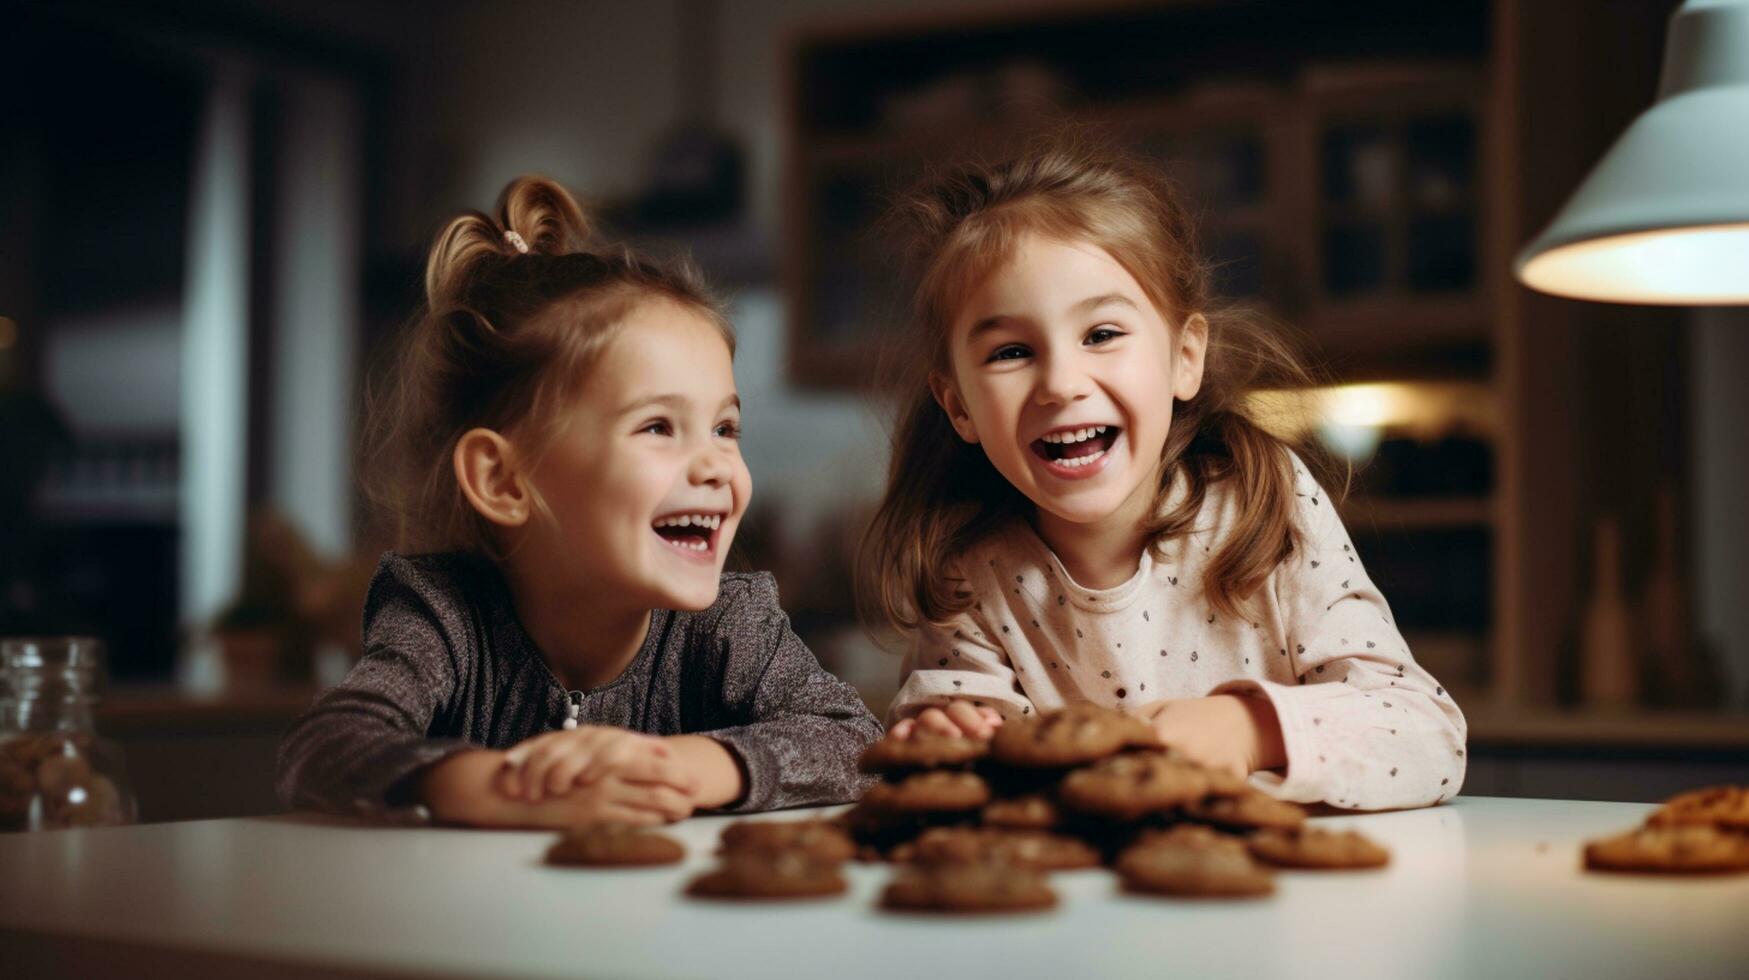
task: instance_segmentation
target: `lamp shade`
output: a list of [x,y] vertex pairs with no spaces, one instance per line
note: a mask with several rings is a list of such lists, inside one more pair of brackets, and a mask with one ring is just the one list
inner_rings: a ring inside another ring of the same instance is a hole
[[1555,295],[1622,303],[1697,305],[1749,304],[1749,0],[1689,0],[1672,15],[1657,103],[1635,120],[1592,171],[1550,225],[1517,256],[1514,273],[1526,286]]

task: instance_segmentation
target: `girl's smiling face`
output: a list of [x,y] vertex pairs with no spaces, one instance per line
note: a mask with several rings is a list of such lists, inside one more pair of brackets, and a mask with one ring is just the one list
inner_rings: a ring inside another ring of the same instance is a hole
[[980,444],[996,469],[1038,507],[1041,524],[1055,520],[1074,525],[1097,525],[1112,519],[1140,520],[1154,497],[1174,400],[1194,397],[1200,385],[1206,326],[1198,315],[1173,330],[1139,283],[1108,251],[1086,242],[1065,242],[1028,234],[961,306],[948,335],[951,375],[932,378],[934,394],[962,439]]
[[733,377],[731,352],[718,328],[697,312],[667,299],[643,301],[629,312],[599,355],[560,433],[536,464],[528,480],[545,505],[546,517],[529,522],[535,535],[520,544],[546,553],[535,561],[572,581],[615,591],[630,603],[649,608],[703,609],[715,602],[725,556],[751,496],[751,478],[739,451],[740,406]]

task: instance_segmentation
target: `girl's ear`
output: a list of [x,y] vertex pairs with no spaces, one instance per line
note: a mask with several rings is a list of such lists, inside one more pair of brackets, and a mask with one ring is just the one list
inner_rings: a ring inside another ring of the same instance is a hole
[[952,381],[939,372],[931,372],[928,380],[931,391],[937,403],[948,417],[954,429],[965,442],[975,444],[979,441],[975,425],[967,412],[958,392]]
[[1198,313],[1188,317],[1180,328],[1177,347],[1174,353],[1173,397],[1180,401],[1189,401],[1199,392],[1203,376],[1210,325],[1202,314]]
[[517,470],[514,448],[500,433],[484,428],[474,428],[465,433],[458,442],[454,451],[453,460],[457,482],[470,505],[487,521],[503,527],[519,527],[527,522],[531,513],[531,495],[522,474]]

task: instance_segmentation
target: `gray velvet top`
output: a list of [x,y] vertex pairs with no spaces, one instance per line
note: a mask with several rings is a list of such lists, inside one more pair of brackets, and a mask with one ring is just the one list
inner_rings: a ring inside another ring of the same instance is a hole
[[723,744],[742,766],[746,792],[725,810],[740,812],[849,801],[858,797],[868,781],[856,769],[857,755],[883,731],[852,688],[826,671],[790,628],[769,573],[724,573],[717,602],[700,612],[653,610],[647,637],[634,660],[617,679],[589,691],[567,691],[550,670],[519,622],[503,578],[491,562],[458,554],[404,556],[385,554],[371,585],[364,613],[365,654],[342,683],[322,695],[282,738],[275,783],[280,797],[290,807],[369,813],[412,803],[410,776],[450,755],[473,748],[505,749],[531,736],[561,728],[572,702],[579,704],[579,724],[617,726],[655,735],[702,734]]

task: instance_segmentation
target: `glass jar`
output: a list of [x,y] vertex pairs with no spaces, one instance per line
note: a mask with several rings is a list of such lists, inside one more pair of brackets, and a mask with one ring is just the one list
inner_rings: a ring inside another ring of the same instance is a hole
[[89,637],[0,638],[0,831],[131,824],[136,819],[136,802],[126,779],[121,748],[96,733],[92,711],[104,676],[102,643]]

